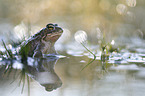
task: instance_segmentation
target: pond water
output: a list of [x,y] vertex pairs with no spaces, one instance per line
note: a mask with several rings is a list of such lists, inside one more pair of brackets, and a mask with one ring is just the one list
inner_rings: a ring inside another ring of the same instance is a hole
[[[145,65],[144,52],[140,53],[132,53],[128,51],[124,51],[124,49],[119,53],[114,52],[109,55],[108,59],[104,63],[101,59],[101,56],[98,51],[96,55],[96,60],[92,62],[92,63],[83,70],[82,70],[93,58],[89,52],[82,50],[77,50],[79,51],[67,49],[66,52],[59,52],[64,55],[58,55],[55,57],[48,56],[42,59],[38,59],[28,58],[27,62],[21,63],[20,58],[14,59],[1,59],[0,66],[0,92],[1,96],[58,96],[113,96],[144,96],[145,92],[144,90],[145,88]],[[138,50],[142,49],[135,49]]]

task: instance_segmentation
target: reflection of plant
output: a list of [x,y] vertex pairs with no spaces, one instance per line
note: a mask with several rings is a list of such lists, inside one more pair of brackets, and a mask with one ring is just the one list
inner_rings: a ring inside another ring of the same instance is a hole
[[[13,81],[9,84],[13,84],[11,83],[16,82],[14,81],[18,78],[20,78],[20,82],[19,80],[18,85],[19,87],[22,83],[22,87],[21,92],[22,94],[24,89],[25,83],[26,78],[27,79],[28,89],[28,96],[30,96],[30,77],[29,76],[25,74],[27,70],[28,69],[24,68],[21,70],[22,71],[18,73],[20,74],[15,74],[19,71],[16,69],[15,70],[13,78]],[[8,76],[12,73],[12,70],[14,70],[12,64],[13,66],[13,62],[14,61],[10,60],[10,64],[7,64],[4,66],[6,70],[4,72],[5,77],[7,73],[7,77]],[[8,59],[7,61],[9,61]]]
[[23,81],[23,84],[21,92],[22,94],[24,89],[25,84],[25,80],[27,77],[28,89],[28,95],[30,91],[30,85],[29,81],[30,83],[29,79],[30,77],[29,76],[24,73],[26,73],[26,69],[24,67],[20,73],[21,75],[20,76],[19,87]]

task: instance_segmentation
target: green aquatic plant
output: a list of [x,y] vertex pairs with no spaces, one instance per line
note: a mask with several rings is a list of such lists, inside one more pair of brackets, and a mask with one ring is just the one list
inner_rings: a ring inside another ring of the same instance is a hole
[[11,64],[6,64],[5,68],[7,69],[4,71],[4,74],[8,73],[7,77],[11,74],[12,70],[12,62],[11,60]]
[[27,59],[29,52],[30,47],[28,46],[29,47],[21,46],[20,45],[21,48],[19,52],[21,57],[21,62],[25,64],[26,61],[27,63]]
[[76,32],[74,36],[75,40],[83,46],[88,52],[94,56],[93,60],[89,61],[87,65],[86,65],[80,70],[82,71],[87,67],[96,59],[96,55],[85,46],[84,44],[87,40],[87,35],[85,31],[81,30],[80,30]]
[[91,60],[88,64],[83,67],[81,71],[82,71],[87,67],[93,62],[94,62],[95,58],[96,60],[96,55],[91,51],[82,43],[80,44],[90,53],[94,56],[93,60]]
[[2,40],[3,45],[6,51],[6,56],[9,58],[14,58],[14,55],[13,55],[11,50],[8,50],[4,41]]
[[[117,48],[113,48],[113,45],[110,43],[105,42],[105,39],[103,38],[100,43],[101,57],[102,58],[100,58],[103,65],[104,65],[105,62],[106,64],[106,59],[107,61],[109,57],[109,53],[111,53],[115,51],[116,52],[118,52],[118,49]],[[90,53],[92,53],[90,54],[94,56],[94,57],[91,61],[90,60],[86,66],[85,64],[85,68],[84,66],[81,71],[83,70],[96,60],[96,55],[83,44],[85,43],[79,43]],[[105,69],[105,67],[101,68],[104,69]]]
[[[23,50],[22,54],[18,54],[21,55],[22,59],[21,58],[22,63],[26,66],[23,68],[22,68],[21,72],[18,73],[18,70],[20,69],[14,69],[13,66],[14,60],[16,60],[15,55],[15,54],[13,54],[12,50],[7,48],[6,43],[5,44],[4,40],[2,40],[2,43],[4,47],[5,51],[5,52],[0,51],[0,55],[5,64],[4,64],[3,68],[4,66],[5,70],[3,73],[3,77],[4,76],[10,77],[8,76],[12,75],[11,72],[12,74],[14,70],[14,72],[13,76],[14,75],[12,82],[9,84],[11,84],[17,80],[15,79],[20,79],[18,83],[18,86],[15,87],[13,91],[19,86],[22,85],[21,93],[22,95],[25,85],[26,81],[28,85],[28,96],[30,96],[30,82],[31,78],[25,73],[28,71],[27,67],[28,65],[26,64],[27,60],[28,49],[23,48],[22,52]],[[19,45],[25,40],[25,36],[23,39],[17,42],[15,42],[11,41],[12,44],[10,44],[14,47],[18,47],[18,45]],[[16,54],[16,55],[18,55],[17,51]],[[17,73],[19,74],[16,74]]]

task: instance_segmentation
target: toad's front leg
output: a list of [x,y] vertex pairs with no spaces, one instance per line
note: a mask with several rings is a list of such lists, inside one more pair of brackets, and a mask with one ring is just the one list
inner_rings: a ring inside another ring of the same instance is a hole
[[43,57],[42,48],[44,45],[42,44],[38,44],[38,45],[34,51],[33,57],[34,59],[34,57],[39,58]]
[[40,51],[35,51],[33,55],[33,58],[39,58],[43,57],[42,52]]

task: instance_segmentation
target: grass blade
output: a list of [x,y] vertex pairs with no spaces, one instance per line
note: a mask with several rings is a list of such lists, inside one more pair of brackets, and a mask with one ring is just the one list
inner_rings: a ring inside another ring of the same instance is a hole
[[30,96],[30,79],[28,75],[27,74],[27,78],[28,88],[28,96]]
[[83,67],[81,71],[82,71],[92,63],[96,58],[95,54],[90,51],[83,43],[81,43],[84,48],[90,53],[94,56],[93,60],[91,60],[88,64]]
[[3,45],[7,53],[7,55],[6,53],[7,57],[13,58],[13,56],[12,52],[9,51],[6,46],[5,42],[2,40]]

